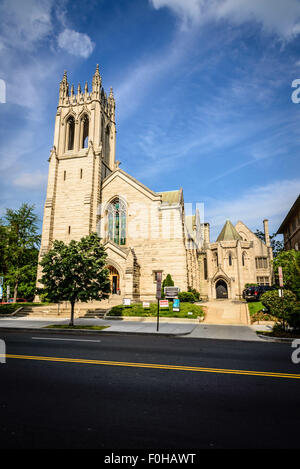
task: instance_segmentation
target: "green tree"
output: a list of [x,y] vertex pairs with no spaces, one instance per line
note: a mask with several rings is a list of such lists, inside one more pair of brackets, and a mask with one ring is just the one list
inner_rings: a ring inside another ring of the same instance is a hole
[[19,291],[26,294],[26,298],[32,298],[34,294],[38,257],[38,250],[40,242],[40,236],[38,233],[38,218],[34,211],[34,207],[25,203],[17,210],[7,209],[4,218],[0,223],[0,250],[1,272],[5,278],[5,286],[8,284],[13,286],[13,292],[14,301],[16,301]]
[[[274,234],[270,235],[270,242],[272,249],[274,257],[275,256],[280,252],[284,250],[284,242],[279,240],[278,241],[278,236],[276,233],[272,233]],[[258,238],[264,242],[265,242],[265,235],[263,231],[257,229],[255,233],[254,233]]]
[[109,271],[105,267],[107,254],[96,233],[92,234],[83,238],[77,242],[72,240],[68,245],[61,241],[54,241],[52,249],[45,254],[40,263],[43,269],[40,281],[45,287],[38,289],[38,293],[46,296],[52,302],[67,301],[71,302],[71,312],[70,325],[74,325],[74,306],[77,301],[86,302],[90,300],[101,300],[109,297],[110,290]]
[[276,318],[281,328],[285,330],[287,326],[296,327],[300,326],[299,317],[299,303],[296,296],[292,291],[288,290],[283,290],[283,295],[281,298],[277,290],[273,290],[264,293],[261,297],[261,301],[264,306],[269,310],[271,315]]
[[278,267],[280,266],[282,267],[284,287],[289,290],[293,291],[296,295],[300,302],[300,251],[290,250],[288,251],[283,251],[277,254],[273,261],[273,265],[276,282],[279,286],[279,282]]
[[167,274],[166,278],[163,280],[162,285],[162,298],[164,298],[165,297],[164,292],[164,287],[170,286],[174,286],[174,282],[170,274]]

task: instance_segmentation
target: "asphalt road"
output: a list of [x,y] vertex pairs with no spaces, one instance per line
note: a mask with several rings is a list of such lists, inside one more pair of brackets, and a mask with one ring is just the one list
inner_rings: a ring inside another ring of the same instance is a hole
[[[167,449],[238,448],[300,448],[300,379],[287,377],[283,374],[300,374],[300,366],[291,362],[292,349],[288,344],[122,335],[69,335],[43,334],[35,333],[0,333],[6,344],[7,362],[0,365],[0,448],[93,448],[116,449]],[[50,357],[46,361],[40,357]]]

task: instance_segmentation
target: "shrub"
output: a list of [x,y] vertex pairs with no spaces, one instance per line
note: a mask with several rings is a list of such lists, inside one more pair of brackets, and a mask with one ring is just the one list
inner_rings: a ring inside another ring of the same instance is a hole
[[122,316],[123,312],[123,306],[119,305],[117,306],[112,307],[109,313],[110,316]]
[[188,302],[193,303],[197,300],[192,292],[179,292],[178,295],[179,300],[182,302]]
[[266,307],[272,316],[276,318],[277,321],[281,326],[284,330],[288,326],[293,327],[297,327],[300,323],[300,318],[299,303],[295,294],[291,291],[287,290],[283,290],[283,297],[279,297],[278,290],[274,290],[265,293],[261,296],[261,300],[262,304]]
[[199,301],[200,299],[200,294],[197,290],[190,287],[188,288],[188,292],[189,292],[193,293],[195,300],[195,301]]

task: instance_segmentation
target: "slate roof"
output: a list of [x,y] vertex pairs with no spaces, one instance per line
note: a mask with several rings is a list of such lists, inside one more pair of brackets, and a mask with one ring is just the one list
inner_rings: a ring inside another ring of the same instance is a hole
[[182,189],[173,191],[158,192],[158,193],[162,198],[162,203],[168,204],[169,205],[178,204],[181,202],[182,194]]
[[238,240],[242,240],[242,238],[237,231],[233,225],[230,220],[227,220],[222,229],[217,239],[217,242],[222,241]]

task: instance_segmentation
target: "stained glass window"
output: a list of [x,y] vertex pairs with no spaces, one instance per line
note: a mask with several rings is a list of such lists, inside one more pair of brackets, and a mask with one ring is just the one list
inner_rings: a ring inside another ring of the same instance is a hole
[[126,207],[124,203],[119,199],[115,199],[109,204],[108,211],[108,238],[117,244],[122,245],[126,245]]

